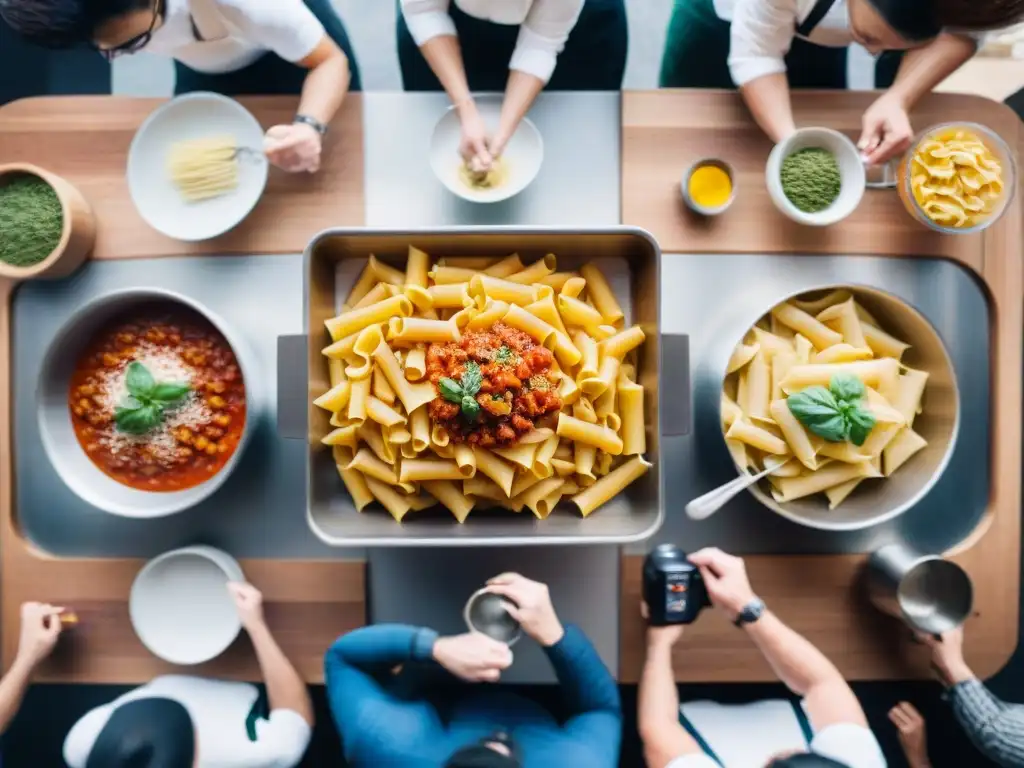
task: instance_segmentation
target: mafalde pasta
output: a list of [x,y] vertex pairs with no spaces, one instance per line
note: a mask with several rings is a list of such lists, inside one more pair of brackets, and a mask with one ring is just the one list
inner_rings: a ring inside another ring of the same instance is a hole
[[[858,301],[854,291],[842,289],[796,297],[777,305],[740,340],[729,358],[721,403],[722,427],[731,456],[742,471],[758,472],[765,468],[765,457],[787,462],[764,481],[776,502],[782,504],[823,493],[830,510],[847,500],[862,482],[888,478],[928,444],[912,427],[924,401],[929,373],[909,367],[902,359],[911,346],[888,333]],[[619,405],[625,423],[630,411]],[[633,443],[627,440],[623,451],[628,454]]]
[[[359,512],[373,510],[375,501],[398,521],[433,506],[445,507],[460,524],[476,509],[497,508],[545,519],[558,507],[588,516],[648,471],[645,392],[636,375],[647,337],[639,326],[626,326],[627,318],[602,271],[592,262],[575,271],[558,272],[554,253],[526,264],[517,253],[504,258],[450,257],[435,259],[421,249],[410,247],[404,271],[372,255],[336,315],[324,321],[328,339],[323,349],[330,385],[312,403],[330,414],[331,429],[321,441],[332,450],[340,480]],[[906,387],[898,408],[912,409],[913,388]],[[761,426],[760,431],[783,446],[782,438]],[[765,390],[763,411],[768,413],[770,391]],[[765,368],[764,387],[771,383],[771,368]]]

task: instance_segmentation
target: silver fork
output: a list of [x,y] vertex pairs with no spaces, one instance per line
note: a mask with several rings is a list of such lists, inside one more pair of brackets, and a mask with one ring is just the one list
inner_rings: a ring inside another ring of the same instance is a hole
[[235,148],[232,154],[232,159],[239,159],[248,162],[266,162],[266,157],[263,151],[248,147],[240,146]]

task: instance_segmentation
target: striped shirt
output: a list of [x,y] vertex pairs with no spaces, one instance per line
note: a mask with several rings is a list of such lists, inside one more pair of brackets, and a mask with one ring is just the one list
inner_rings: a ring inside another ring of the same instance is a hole
[[1011,705],[998,700],[977,678],[956,684],[947,693],[956,717],[975,746],[988,758],[1004,768],[1024,768],[1024,705]]

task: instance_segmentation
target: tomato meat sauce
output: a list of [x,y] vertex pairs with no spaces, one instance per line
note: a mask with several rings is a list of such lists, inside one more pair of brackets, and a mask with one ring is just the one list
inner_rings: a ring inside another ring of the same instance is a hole
[[508,446],[533,429],[546,415],[558,412],[563,405],[557,391],[559,380],[552,370],[554,359],[551,352],[525,333],[497,321],[490,330],[465,332],[459,342],[432,343],[427,350],[427,374],[440,394],[427,406],[431,419],[445,428],[453,443],[465,442],[485,447]]
[[238,447],[246,421],[245,385],[237,359],[224,336],[201,314],[178,304],[157,304],[107,322],[95,335],[73,370],[69,393],[69,407],[76,438],[93,463],[112,479],[140,491],[169,492],[184,490],[206,482],[222,469]]

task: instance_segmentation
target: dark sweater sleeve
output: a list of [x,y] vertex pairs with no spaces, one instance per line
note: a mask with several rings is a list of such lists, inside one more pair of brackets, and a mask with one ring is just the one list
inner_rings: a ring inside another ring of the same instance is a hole
[[1004,768],[1024,768],[1024,706],[1007,704],[999,700],[977,678],[954,685],[947,694],[951,702],[955,716],[975,746],[988,758]]
[[558,643],[545,649],[559,680],[569,713],[564,729],[570,733],[602,747],[601,752],[617,755],[621,738],[621,704],[617,684],[587,637],[576,626],[568,625],[562,638]]

